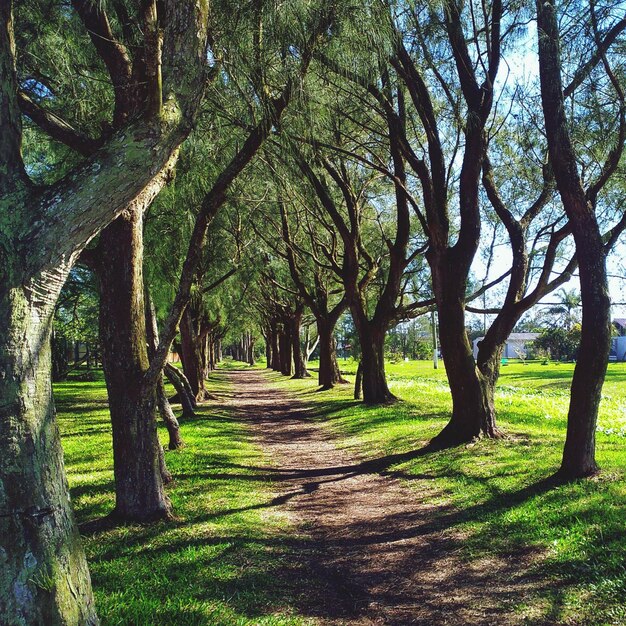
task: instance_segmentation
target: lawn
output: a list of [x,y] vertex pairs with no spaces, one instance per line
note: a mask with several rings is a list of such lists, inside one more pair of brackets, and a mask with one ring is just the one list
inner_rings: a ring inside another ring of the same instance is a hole
[[[403,400],[389,407],[368,408],[352,400],[350,387],[344,385],[324,394],[317,392],[314,378],[298,382],[269,372],[270,383],[316,406],[316,415],[338,434],[340,444],[368,458],[415,451],[410,460],[390,468],[441,508],[440,517],[433,522],[457,529],[466,538],[462,554],[469,562],[500,554],[511,558],[532,555],[529,577],[546,582],[516,602],[514,609],[527,624],[559,624],[597,626],[626,624],[626,449],[626,364],[611,364],[604,393],[598,435],[598,458],[603,474],[591,480],[556,487],[548,479],[558,466],[563,441],[572,364],[511,364],[504,366],[497,396],[498,421],[510,437],[500,442],[483,441],[451,450],[421,455],[418,450],[444,426],[451,405],[443,368],[435,371],[428,362],[389,363],[390,389]],[[271,486],[246,469],[237,480],[222,479],[219,467],[231,464],[257,466],[269,460],[255,447],[220,400],[205,405],[196,418],[181,424],[186,448],[167,454],[167,462],[177,481],[167,488],[178,518],[174,523],[119,528],[84,537],[102,624],[300,625],[314,623],[306,607],[306,574],[298,570],[297,531],[277,509],[267,506],[272,496]],[[72,381],[56,385],[55,392],[73,502],[80,523],[107,514],[113,506],[112,461],[105,388],[101,379],[92,383]],[[229,393],[227,377],[218,372],[211,377],[209,388],[223,398]],[[352,361],[339,362],[349,377],[357,369]]]
[[[166,453],[167,464],[175,476],[175,483],[167,488],[178,520],[149,526],[132,525],[86,536],[84,541],[89,561],[99,614],[103,625],[172,626],[196,625],[227,626],[249,625],[278,626],[311,624],[311,620],[297,614],[293,606],[299,603],[306,590],[299,585],[297,564],[289,556],[285,541],[294,535],[287,520],[266,504],[272,499],[270,485],[256,478],[253,472],[242,469],[238,480],[220,478],[220,467],[228,464],[259,465],[262,454],[254,448],[231,415],[216,403],[205,404],[196,419],[182,422],[183,437],[187,445],[182,450]],[[91,383],[71,381],[55,385],[55,395],[73,504],[79,523],[106,515],[114,505],[111,441],[104,382],[100,379]],[[210,388],[218,394],[228,394],[228,385],[221,374],[211,376]],[[160,430],[161,441],[167,443],[166,431]],[[276,585],[277,577],[286,578],[281,585]]]
[[[430,493],[432,500],[441,504],[446,524],[452,524],[468,537],[463,551],[468,559],[497,555],[536,554],[532,574],[550,581],[539,594],[519,599],[518,610],[530,624],[626,625],[626,393],[626,363],[610,363],[603,396],[597,436],[598,459],[603,471],[598,478],[555,487],[548,479],[558,467],[565,434],[568,391],[574,364],[509,363],[503,370],[496,398],[499,423],[510,437],[502,442],[483,441],[443,452],[432,453],[393,467],[394,471],[408,475],[410,487]],[[344,446],[364,451],[371,457],[418,450],[445,425],[451,405],[444,369],[433,370],[431,362],[403,362],[387,364],[390,388],[402,401],[387,407],[370,408],[351,400],[351,386],[339,387],[329,393],[316,393],[314,380],[292,381],[272,373],[274,384],[319,406],[319,415],[336,430]],[[339,367],[350,377],[356,370],[355,362],[342,360]]]

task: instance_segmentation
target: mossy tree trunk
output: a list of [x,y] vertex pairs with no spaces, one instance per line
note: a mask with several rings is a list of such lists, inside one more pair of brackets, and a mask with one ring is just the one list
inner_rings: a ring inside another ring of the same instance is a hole
[[160,448],[156,426],[157,397],[156,389],[145,388],[144,379],[149,363],[148,359],[143,274],[143,207],[137,207],[123,213],[101,233],[98,254],[98,273],[100,289],[100,331],[103,365],[108,394],[112,426],[116,496],[115,517],[125,521],[148,521],[170,516],[170,506],[164,492],[159,460]]
[[65,272],[56,272],[25,280],[19,271],[20,262],[0,270],[0,445],[2,450],[0,460],[0,624],[97,624],[88,568],[69,499],[69,490],[65,476],[60,439],[56,421],[51,385],[50,332],[55,301],[65,277]]
[[[168,19],[164,25],[163,63],[166,76],[169,62],[178,67],[176,88],[167,79],[168,103],[158,110],[158,117],[149,114],[132,120],[121,132],[115,133],[91,156],[50,187],[34,187],[29,180],[21,158],[22,141],[11,2],[0,3],[0,153],[0,558],[0,624],[90,625],[97,623],[87,564],[70,504],[51,390],[50,330],[55,304],[72,265],[88,242],[142,194],[152,194],[152,187],[190,129],[190,122],[202,91],[200,76],[206,63],[206,11],[192,2],[165,2]],[[192,97],[194,83],[200,85]]]

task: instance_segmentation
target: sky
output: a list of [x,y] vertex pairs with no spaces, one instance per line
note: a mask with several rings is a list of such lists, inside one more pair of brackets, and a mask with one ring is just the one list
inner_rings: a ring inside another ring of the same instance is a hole
[[[506,54],[498,74],[497,91],[501,90],[505,85],[510,87],[516,84],[529,84],[537,81],[539,70],[536,46],[537,38],[536,23],[533,19],[528,25],[526,35],[520,39],[518,49],[511,53]],[[612,303],[612,317],[626,318],[626,234],[624,234],[607,259],[607,271],[609,275],[609,287]],[[487,280],[493,280],[507,271],[510,267],[510,253],[502,246],[495,254]],[[474,275],[482,279],[485,275],[486,264],[477,254],[473,268]],[[568,290],[573,289],[579,290],[578,276],[576,275],[562,287]],[[555,302],[559,298],[553,293],[545,297],[541,302],[546,303]],[[501,113],[503,108],[507,104],[501,104]]]

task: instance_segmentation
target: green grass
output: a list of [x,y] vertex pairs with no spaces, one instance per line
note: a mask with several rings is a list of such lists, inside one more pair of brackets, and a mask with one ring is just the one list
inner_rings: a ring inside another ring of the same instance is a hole
[[[466,538],[460,555],[469,561],[499,556],[530,559],[529,577],[539,582],[513,606],[525,624],[599,626],[626,625],[626,436],[626,364],[611,364],[604,392],[598,436],[598,459],[603,471],[599,478],[556,487],[545,480],[558,468],[564,435],[569,383],[573,368],[571,364],[510,364],[503,368],[497,399],[499,423],[511,437],[501,442],[483,441],[464,447],[418,456],[389,468],[407,479],[407,484],[439,507],[431,523],[457,531]],[[119,528],[85,537],[99,613],[104,625],[300,625],[314,623],[310,612],[311,581],[299,568],[298,550],[304,545],[289,522],[271,504],[271,485],[250,470],[237,470],[238,477],[226,479],[219,467],[258,466],[268,461],[219,401],[205,405],[196,419],[181,422],[186,447],[165,457],[177,481],[167,488],[178,518],[174,523]],[[352,400],[351,385],[318,394],[314,378],[296,382],[274,373],[267,374],[273,384],[317,408],[317,415],[339,434],[339,444],[371,459],[401,452],[417,451],[445,425],[451,407],[444,369],[434,371],[428,362],[388,364],[390,387],[403,401],[387,407],[367,407]],[[54,387],[74,508],[81,523],[106,514],[113,508],[112,457],[105,388],[101,379],[93,383],[71,381]],[[213,375],[208,388],[221,394],[230,392],[224,374]],[[348,375],[357,370],[353,361],[339,362]],[[227,360],[225,368],[246,367]]]
[[[559,465],[564,438],[572,364],[510,364],[503,368],[497,398],[498,422],[511,437],[501,442],[486,441],[416,457],[391,469],[410,478],[408,484],[442,506],[438,523],[458,530],[467,538],[462,553],[468,560],[495,555],[533,554],[532,576],[546,582],[536,593],[520,599],[516,610],[531,624],[579,624],[587,626],[626,625],[626,419],[626,363],[610,364],[602,402],[597,441],[597,457],[603,471],[600,477],[557,487],[548,480]],[[429,362],[403,362],[388,365],[389,388],[403,401],[387,407],[366,407],[351,400],[352,387],[342,386],[326,393],[315,393],[315,380],[292,381],[271,373],[274,384],[308,402],[316,403],[319,415],[337,432],[343,445],[373,457],[418,450],[444,426],[452,406],[443,368],[435,371]],[[351,361],[340,361],[342,371],[353,375],[357,365]]]
[[[297,609],[307,588],[297,582],[302,575],[287,546],[295,534],[287,520],[270,507],[272,496],[270,485],[250,471],[243,469],[237,472],[239,479],[220,478],[220,466],[231,464],[258,466],[263,459],[231,414],[215,403],[204,405],[196,419],[183,421],[181,425],[186,448],[166,454],[167,463],[177,480],[167,489],[177,516],[177,521],[149,526],[131,525],[87,536],[84,541],[89,561],[99,615],[104,625],[195,625],[228,626],[249,625],[279,626],[311,624],[310,620]],[[79,523],[106,515],[114,506],[111,440],[105,388],[102,379],[92,383],[70,381],[54,386],[72,499]],[[228,393],[228,387],[223,375],[215,374],[210,381],[211,391]],[[166,432],[160,431],[161,442],[167,443]]]

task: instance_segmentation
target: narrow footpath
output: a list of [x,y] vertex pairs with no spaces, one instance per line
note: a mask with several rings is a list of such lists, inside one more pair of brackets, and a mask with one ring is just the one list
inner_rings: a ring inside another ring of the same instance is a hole
[[311,589],[311,596],[317,604],[312,612],[322,625],[417,625],[430,626],[503,625],[527,623],[513,608],[530,592],[536,593],[540,582],[527,574],[532,554],[508,559],[490,557],[468,560],[460,555],[463,538],[446,520],[454,519],[454,512],[442,506],[428,503],[428,496],[393,474],[392,459],[356,458],[335,446],[336,437],[322,421],[313,419],[313,409],[271,386],[264,372],[250,370],[228,372],[234,391],[230,401],[238,420],[244,422],[255,442],[274,464],[259,469],[274,485],[275,497],[271,504],[288,514],[294,525],[308,540],[306,553],[296,555],[311,576],[311,583],[323,581],[323,592]]

